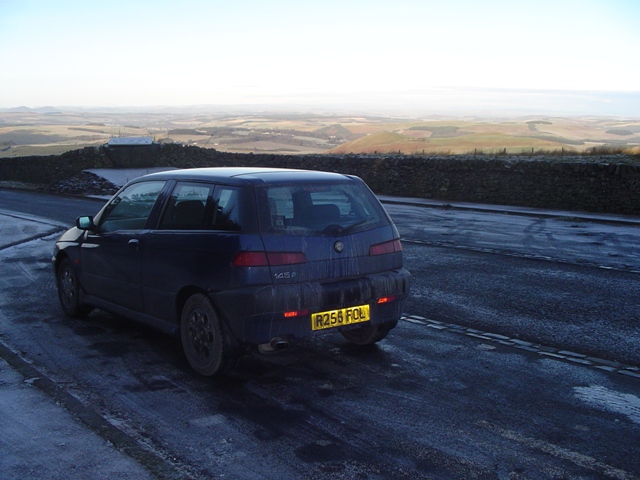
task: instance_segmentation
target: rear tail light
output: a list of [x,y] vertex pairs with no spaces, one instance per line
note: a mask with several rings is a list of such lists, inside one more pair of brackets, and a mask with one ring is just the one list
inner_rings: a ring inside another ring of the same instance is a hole
[[239,252],[234,258],[231,265],[238,267],[263,266],[267,266],[269,265],[267,257],[265,252]]
[[402,251],[402,245],[400,239],[397,239],[383,243],[370,246],[369,255],[372,256],[381,255],[391,253],[398,252]]
[[244,252],[239,252],[234,258],[231,265],[238,267],[276,266],[296,264],[306,263],[307,260],[305,254],[301,252],[271,252],[248,251]]
[[386,297],[382,297],[377,300],[377,303],[380,304],[390,303],[396,300],[396,296],[390,296]]
[[298,311],[290,311],[284,312],[284,317],[286,318],[290,318],[302,316],[305,316],[309,314],[309,310],[302,310]]

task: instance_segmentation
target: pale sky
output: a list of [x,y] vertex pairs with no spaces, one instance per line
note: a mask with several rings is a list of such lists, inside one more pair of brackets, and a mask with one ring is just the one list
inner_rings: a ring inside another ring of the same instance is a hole
[[335,102],[363,97],[370,101],[410,102],[429,92],[497,89],[521,91],[640,92],[640,0],[385,0],[334,0],[312,1],[288,0],[164,1],[126,0],[0,0],[0,107],[36,106],[129,106],[312,103],[330,99]]

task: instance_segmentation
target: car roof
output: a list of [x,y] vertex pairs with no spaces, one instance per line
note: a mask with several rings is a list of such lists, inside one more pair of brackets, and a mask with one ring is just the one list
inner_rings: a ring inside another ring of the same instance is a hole
[[293,181],[311,182],[316,181],[342,181],[354,178],[343,174],[310,170],[258,167],[209,167],[205,168],[199,168],[172,170],[150,174],[138,179],[151,180],[173,179],[183,181],[213,181],[238,184],[249,183],[255,184],[266,183],[279,183]]

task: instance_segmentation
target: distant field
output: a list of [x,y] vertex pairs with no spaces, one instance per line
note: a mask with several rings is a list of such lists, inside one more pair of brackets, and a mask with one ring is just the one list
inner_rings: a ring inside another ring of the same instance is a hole
[[19,111],[0,112],[0,157],[55,154],[88,146],[102,145],[112,137],[135,136],[152,136],[156,142],[179,143],[230,152],[288,154],[350,153],[461,154],[477,152],[488,153],[524,153],[558,151],[582,152],[594,147],[613,148],[640,154],[640,120],[592,117],[576,118],[533,117],[496,119],[427,117],[423,118],[392,118],[338,115],[302,114],[251,114],[229,115],[182,112],[120,113],[92,111],[44,112],[23,109]]

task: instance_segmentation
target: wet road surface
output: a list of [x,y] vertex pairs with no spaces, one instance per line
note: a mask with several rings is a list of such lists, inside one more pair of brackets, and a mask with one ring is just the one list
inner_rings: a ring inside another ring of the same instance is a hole
[[[0,341],[110,425],[150,455],[138,462],[159,478],[488,478],[586,478],[639,478],[640,377],[633,368],[638,354],[637,314],[638,275],[625,266],[606,269],[582,261],[529,258],[518,252],[501,255],[499,246],[487,252],[466,245],[473,235],[453,236],[454,248],[417,237],[405,243],[406,262],[415,279],[406,319],[379,345],[362,349],[348,344],[337,334],[296,342],[291,349],[272,355],[251,354],[226,378],[210,380],[191,372],[177,340],[98,310],[84,321],[66,319],[58,308],[50,260],[54,234],[0,250],[3,257],[0,302]],[[597,355],[624,363],[626,374],[604,364],[588,365],[553,356],[560,348],[582,355]],[[555,348],[546,355],[509,344],[506,337],[526,343],[538,343]],[[405,238],[413,222],[390,210]],[[57,221],[72,213],[67,210],[46,218]]]

